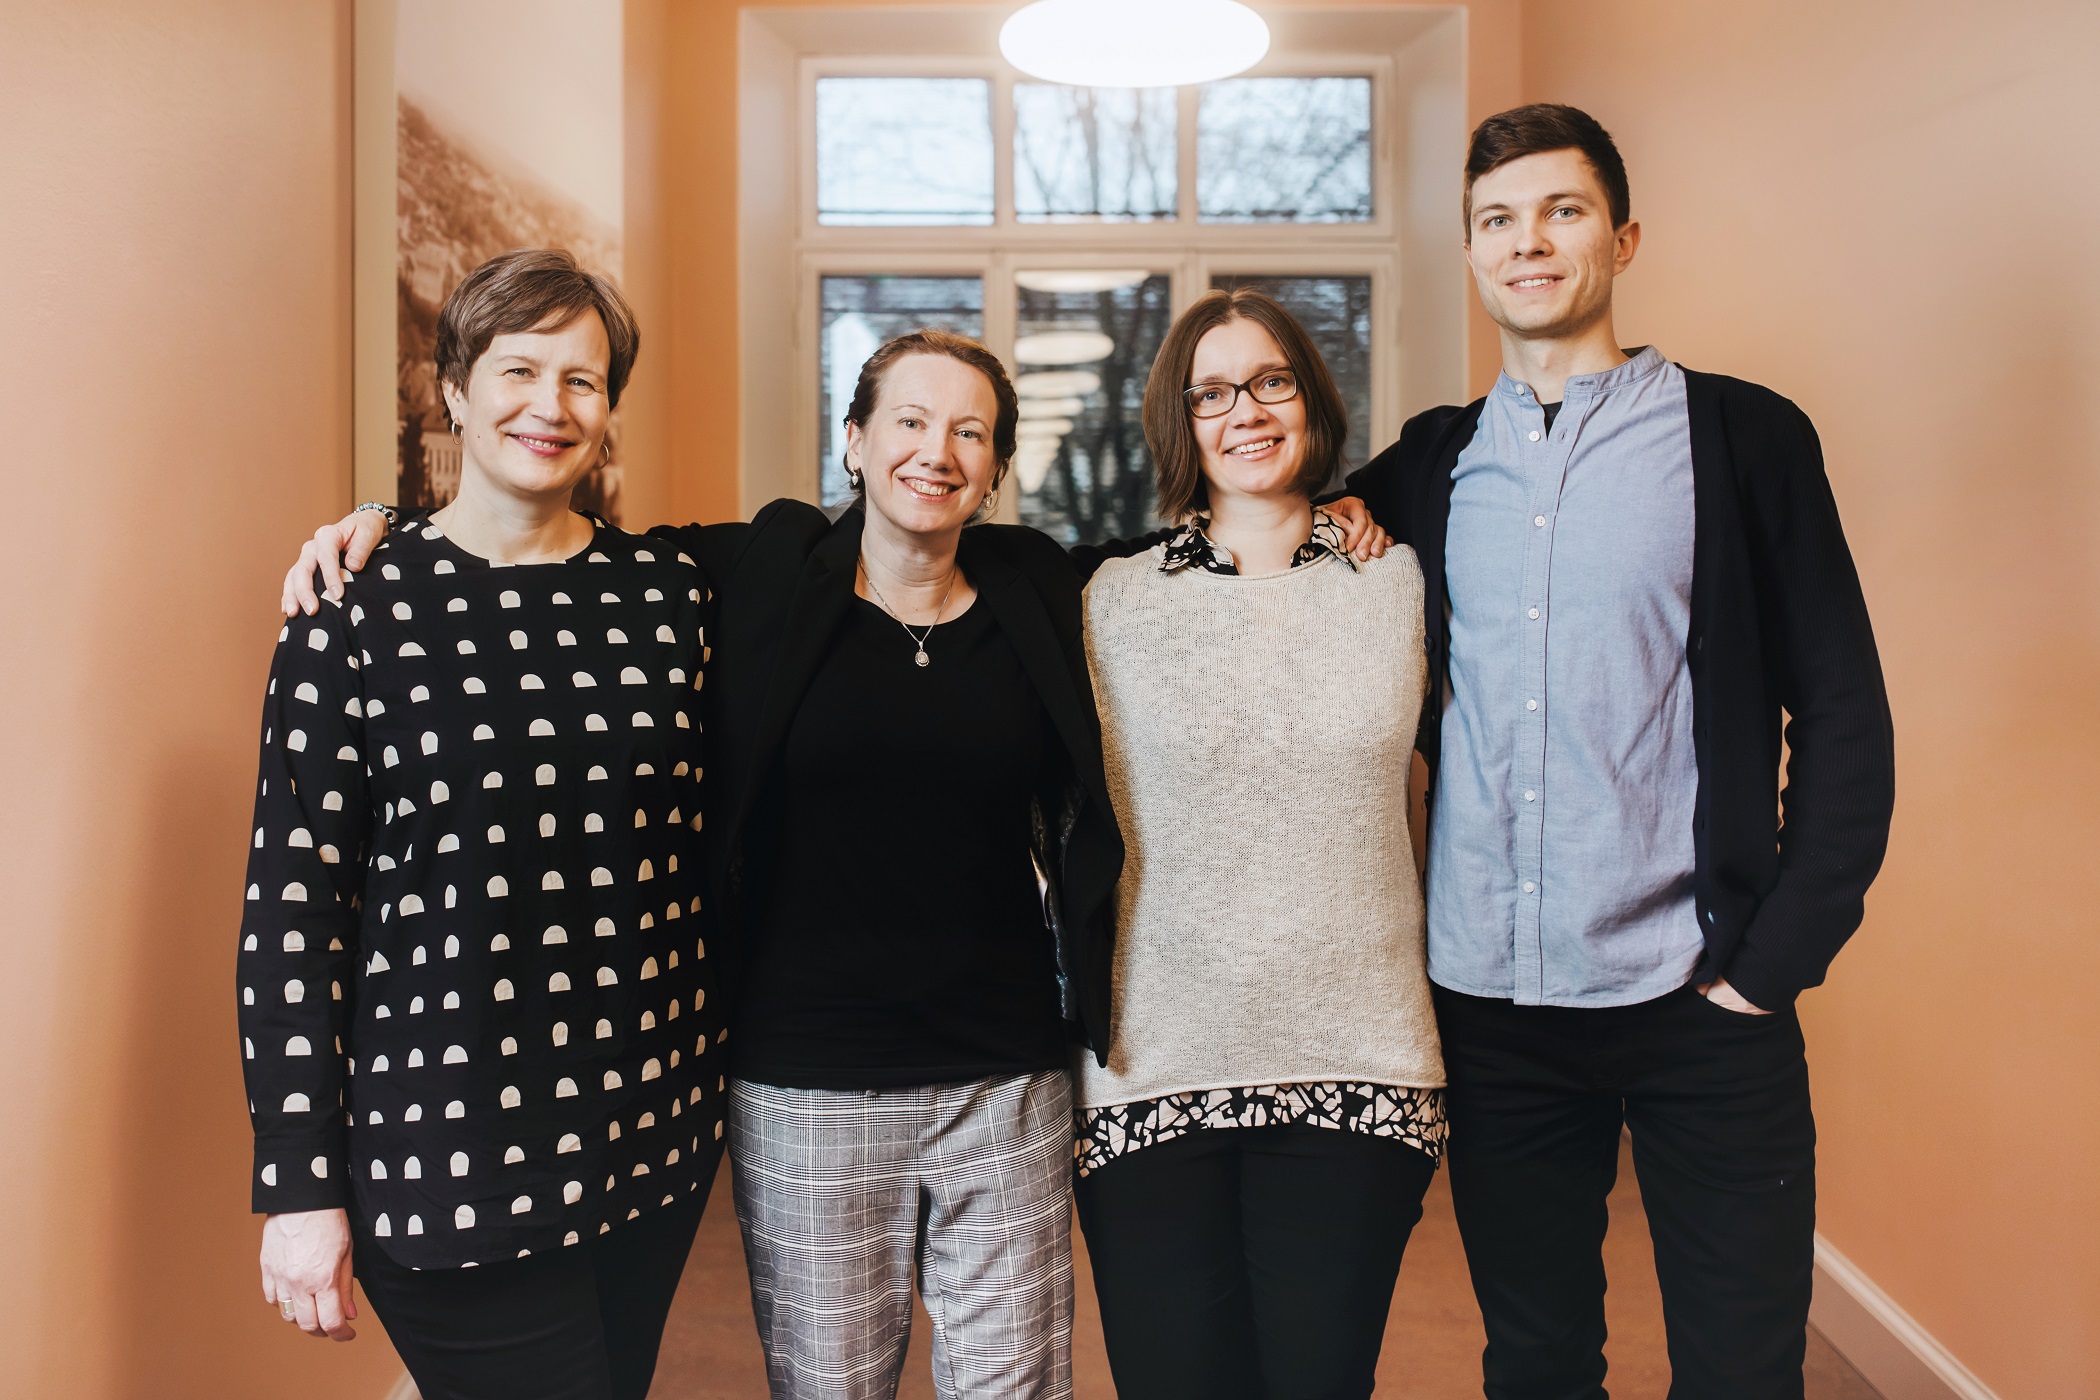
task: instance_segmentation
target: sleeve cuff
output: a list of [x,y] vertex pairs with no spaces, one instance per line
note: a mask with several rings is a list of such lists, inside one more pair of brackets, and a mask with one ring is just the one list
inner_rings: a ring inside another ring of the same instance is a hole
[[1737,952],[1722,975],[1731,986],[1752,1004],[1762,1010],[1772,1012],[1784,1010],[1791,1006],[1801,990],[1792,980],[1780,974],[1746,942]]
[[251,1210],[258,1214],[276,1214],[348,1207],[351,1193],[343,1150],[319,1143],[257,1142],[251,1176]]

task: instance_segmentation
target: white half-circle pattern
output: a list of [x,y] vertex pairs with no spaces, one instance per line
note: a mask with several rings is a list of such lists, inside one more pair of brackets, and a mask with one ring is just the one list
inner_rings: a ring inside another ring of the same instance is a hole
[[[255,1103],[341,1141],[342,1113],[353,1113],[360,1150],[346,1162],[330,1147],[279,1146],[257,1156],[258,1209],[290,1184],[354,1176],[370,1197],[374,1232],[422,1253],[401,1257],[421,1267],[493,1262],[598,1233],[680,1194],[661,1174],[685,1153],[639,1131],[702,1102],[674,1047],[659,1040],[688,997],[702,1004],[659,927],[696,896],[680,886],[644,905],[629,892],[689,879],[684,816],[698,755],[678,707],[705,654],[691,608],[701,591],[660,572],[584,592],[603,606],[589,628],[556,628],[547,608],[574,605],[543,582],[563,569],[508,571],[502,586],[458,552],[432,559],[434,531],[409,522],[384,546],[394,558],[351,580],[348,597],[305,625],[285,623],[272,675],[247,908],[241,942],[242,1053]],[[495,1116],[469,1111],[577,1098],[588,1073],[605,1089],[591,1120],[609,1123],[606,1134],[556,1127],[555,1152],[494,1136]],[[343,976],[318,960],[348,950],[368,978],[358,1021],[345,1025]],[[573,684],[552,689],[522,667],[551,634]],[[611,719],[584,704],[616,677],[628,702],[628,731],[612,741]],[[640,549],[591,552],[606,579],[664,556]],[[587,969],[561,963],[579,917],[599,942]],[[425,1184],[418,1158],[480,1168]],[[423,1107],[450,1132],[407,1151],[406,1132],[430,1132]],[[426,1242],[425,1223],[451,1211],[455,1227]],[[519,939],[509,926],[536,915],[541,937]],[[477,1227],[506,1203],[510,1232]],[[573,901],[556,923],[535,900]],[[574,1170],[548,1176],[554,1156],[573,1154]],[[500,1003],[517,1033],[484,1021]],[[624,811],[638,819],[609,828],[603,813]],[[719,1028],[702,1024],[694,1040],[704,1050]],[[505,840],[521,821],[539,841]],[[613,874],[625,859],[637,877],[624,886]],[[609,1190],[583,1192],[595,1169]],[[545,978],[553,1003],[530,990]]]

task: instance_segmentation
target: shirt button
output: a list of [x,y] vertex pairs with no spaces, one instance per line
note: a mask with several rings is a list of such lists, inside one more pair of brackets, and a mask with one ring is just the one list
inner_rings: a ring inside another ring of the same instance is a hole
[[1529,894],[1535,892],[1535,883],[1526,880],[1523,884],[1523,889],[1524,893]]
[[1536,792],[1533,790],[1526,790],[1523,795],[1525,801],[1532,802],[1536,800]]
[[1535,711],[1538,707],[1538,703],[1535,698],[1526,700],[1526,709],[1529,711]]
[[1528,610],[1529,619],[1537,620],[1540,616],[1540,611],[1537,607],[1533,607]]
[[1529,441],[1536,442],[1541,439],[1541,433],[1537,430],[1532,430],[1529,434]]
[[1547,518],[1542,515],[1534,516],[1534,525],[1541,528],[1545,526]]

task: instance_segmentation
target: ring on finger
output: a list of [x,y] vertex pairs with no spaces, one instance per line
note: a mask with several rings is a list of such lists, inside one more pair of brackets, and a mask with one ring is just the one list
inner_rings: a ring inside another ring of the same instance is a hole
[[285,1321],[295,1321],[295,1310],[293,1302],[288,1298],[279,1298],[280,1313]]

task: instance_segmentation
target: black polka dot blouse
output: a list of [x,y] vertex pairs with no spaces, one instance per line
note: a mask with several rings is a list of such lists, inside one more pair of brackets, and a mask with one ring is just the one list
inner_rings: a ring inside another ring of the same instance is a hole
[[270,674],[238,970],[240,1027],[255,1143],[253,1207],[267,1213],[344,1206],[394,1259],[413,1268],[463,1267],[576,1243],[692,1192],[721,1135],[720,1015],[702,931],[698,799],[705,579],[688,555],[597,522],[591,546],[566,562],[506,568],[465,553],[426,522],[401,526],[335,602],[284,627]]

